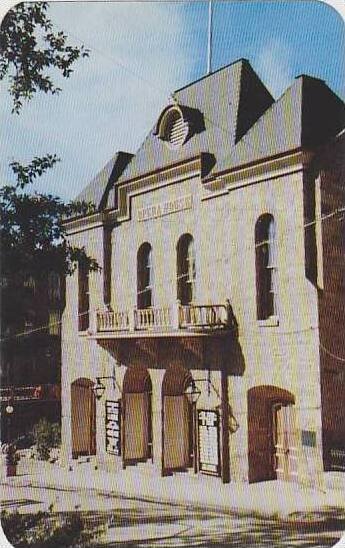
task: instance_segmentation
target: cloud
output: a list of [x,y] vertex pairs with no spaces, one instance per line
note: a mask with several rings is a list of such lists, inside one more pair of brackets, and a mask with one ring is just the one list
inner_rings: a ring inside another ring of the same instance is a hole
[[71,44],[79,45],[83,43],[91,50],[90,58],[77,61],[73,75],[67,80],[55,75],[55,80],[63,90],[59,96],[45,95],[39,92],[30,103],[25,104],[19,116],[11,115],[8,97],[0,106],[0,118],[6,133],[2,149],[4,162],[0,172],[2,180],[8,180],[9,174],[6,164],[14,158],[20,161],[29,161],[33,156],[48,153],[57,153],[63,161],[40,180],[39,186],[65,198],[70,198],[76,195],[102,167],[117,150],[136,151],[169,99],[169,93],[188,82],[191,76],[192,47],[184,5],[177,3],[122,2],[60,3],[50,3],[50,15],[57,28],[65,31]]
[[258,72],[267,86],[275,97],[279,97],[292,82],[293,76],[292,65],[293,67],[292,53],[287,45],[287,44],[276,38],[269,41],[261,48],[253,61],[254,67]]

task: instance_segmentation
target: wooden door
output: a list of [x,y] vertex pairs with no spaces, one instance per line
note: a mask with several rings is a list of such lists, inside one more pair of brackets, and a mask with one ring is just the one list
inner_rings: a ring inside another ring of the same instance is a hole
[[147,391],[140,393],[127,393],[124,397],[125,401],[124,432],[124,461],[136,461],[145,460],[150,456],[149,435],[149,399],[150,395]]
[[295,421],[295,408],[291,405],[286,405],[280,404],[273,407],[273,416],[275,444],[275,467],[277,478],[287,481],[296,481],[298,476],[298,456]]
[[258,481],[266,481],[276,478],[273,460],[275,452],[272,435],[272,427],[271,406],[266,402],[258,401],[249,418],[248,430],[249,438],[248,456],[249,464],[249,482]]
[[72,455],[74,459],[79,456],[96,454],[96,420],[95,397],[92,390],[92,381],[80,380],[71,384],[71,417],[72,439]]
[[184,469],[191,466],[191,459],[190,455],[191,447],[191,410],[188,402],[183,394],[178,396],[164,396],[164,420],[163,425],[164,447],[164,469],[169,470],[175,470]]

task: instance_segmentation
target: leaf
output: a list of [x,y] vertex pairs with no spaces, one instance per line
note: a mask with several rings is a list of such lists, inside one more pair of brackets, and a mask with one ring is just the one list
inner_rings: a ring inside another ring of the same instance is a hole
[[[58,69],[64,78],[69,78],[73,70],[71,66],[80,58],[89,56],[89,50],[82,46],[72,46],[67,44],[68,36],[62,31],[54,31],[52,22],[47,14],[48,8],[48,2],[19,3],[6,14],[1,24],[0,41],[0,80],[7,78],[10,85],[8,89],[13,99],[13,105],[12,112],[19,114],[23,105],[23,100],[28,101],[39,91],[56,94],[62,90],[55,85],[49,73],[52,68]],[[44,49],[39,46],[43,41]]]

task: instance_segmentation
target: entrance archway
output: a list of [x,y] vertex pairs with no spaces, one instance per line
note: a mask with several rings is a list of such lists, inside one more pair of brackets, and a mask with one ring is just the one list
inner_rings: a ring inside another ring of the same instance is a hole
[[255,482],[275,479],[294,480],[297,476],[297,459],[296,436],[294,405],[295,401],[293,394],[286,390],[275,386],[265,385],[251,388],[248,392],[248,448],[249,482]]
[[80,456],[91,455],[96,455],[96,403],[95,396],[92,389],[94,383],[90,380],[86,378],[80,378],[71,383],[71,423],[72,445],[72,458],[76,458]]
[[163,434],[162,441],[162,465],[163,473],[168,473],[174,471],[183,471],[193,465],[193,441],[194,437],[193,428],[193,412],[192,408],[184,394],[187,387],[192,383],[193,379],[191,373],[181,363],[174,363],[169,366],[165,373],[162,385],[162,400],[163,398],[162,413]]
[[152,457],[152,407],[151,403],[152,385],[149,373],[146,368],[133,366],[128,368],[125,374],[123,384],[124,427],[123,448],[123,454],[124,464],[134,464],[137,462],[143,462]]

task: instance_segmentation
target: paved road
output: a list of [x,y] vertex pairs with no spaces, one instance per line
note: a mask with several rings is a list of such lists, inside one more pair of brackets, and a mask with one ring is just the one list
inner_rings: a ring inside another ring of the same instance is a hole
[[299,525],[279,521],[272,519],[263,519],[255,515],[235,516],[225,512],[181,504],[161,503],[100,493],[88,490],[65,489],[10,486],[2,486],[1,507],[9,509],[17,508],[23,514],[47,509],[53,503],[53,511],[61,513],[79,511],[92,524],[105,525],[106,534],[99,538],[97,546],[156,547],[224,547],[228,546],[252,548],[266,547],[322,547],[333,546],[340,538],[345,530],[345,514],[331,508],[327,511],[313,516],[313,521],[308,523],[309,516],[299,516]]

